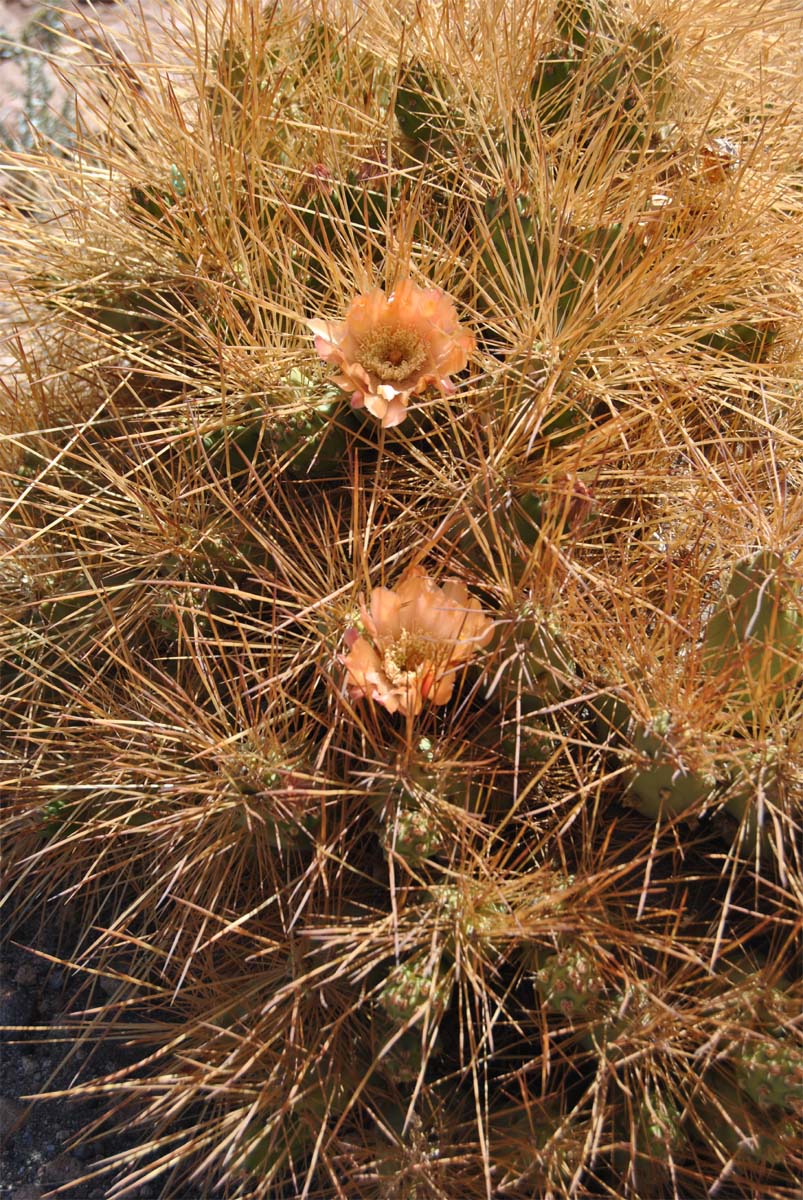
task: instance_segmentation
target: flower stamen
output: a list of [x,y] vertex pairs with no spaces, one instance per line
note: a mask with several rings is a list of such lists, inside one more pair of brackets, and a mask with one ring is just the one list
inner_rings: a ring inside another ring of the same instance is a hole
[[414,331],[393,325],[385,325],[369,332],[360,340],[360,359],[366,370],[373,371],[383,383],[400,381],[409,377],[419,370],[426,360],[427,352],[422,340]]

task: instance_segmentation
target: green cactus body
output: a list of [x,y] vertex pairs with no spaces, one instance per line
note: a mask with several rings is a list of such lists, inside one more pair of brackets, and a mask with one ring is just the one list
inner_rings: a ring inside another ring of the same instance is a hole
[[[259,816],[257,836],[273,848],[282,851],[310,847],[321,819],[320,801],[297,768],[288,767],[286,758],[280,752],[272,753],[243,746],[230,753],[218,766],[235,796],[242,796],[248,808]],[[252,829],[252,824],[246,813],[237,809],[237,826],[242,829]]]
[[530,86],[530,98],[535,107],[535,113],[542,126],[548,129],[552,129],[568,118],[571,109],[574,79],[579,66],[579,61],[574,51],[568,48],[547,54],[539,63]]
[[671,717],[669,713],[657,713],[647,725],[635,719],[627,703],[611,691],[594,698],[592,706],[593,725],[599,737],[614,743],[628,738],[635,754],[644,762],[630,771],[625,803],[653,820],[663,817],[681,816],[714,791],[715,779],[678,766],[676,752],[671,743]]
[[457,522],[451,535],[456,541],[462,555],[481,570],[504,561],[509,555],[520,569],[531,557],[531,552],[539,537],[543,502],[538,494],[531,491],[518,493],[509,487],[500,487],[489,495],[485,493],[472,495],[465,503],[464,514]]
[[677,816],[686,812],[699,800],[710,793],[712,784],[695,773],[682,773],[668,764],[636,773],[630,783],[627,796],[628,802],[643,815],[650,818]]
[[762,1111],[769,1112],[775,1109],[782,1109],[791,1116],[800,1111],[803,1104],[803,1049],[786,1037],[771,1041],[750,1040],[732,1061],[737,1084]]
[[292,421],[287,429],[277,437],[273,444],[276,454],[287,461],[287,467],[291,475],[297,478],[308,476],[318,477],[336,473],[341,466],[346,453],[347,435],[343,424],[331,420],[332,404],[325,403]]
[[[590,123],[596,115],[607,114],[612,96],[621,104],[621,119],[614,134],[616,148],[631,147],[644,141],[650,126],[667,108],[671,94],[670,65],[675,52],[675,40],[659,23],[618,31],[606,6],[579,3],[561,7],[557,28],[562,44],[539,62],[530,85],[530,96],[541,127],[551,132],[569,118],[575,105],[582,101],[584,114]],[[526,132],[522,140],[526,148]]]
[[776,322],[768,319],[752,323],[742,322],[722,326],[701,335],[697,338],[697,344],[720,354],[733,357],[745,362],[761,363],[766,361],[778,335],[779,327]]
[[522,622],[516,629],[516,639],[522,641],[526,647],[524,663],[527,685],[522,694],[522,711],[525,716],[535,713],[547,705],[553,704],[563,699],[570,693],[575,674],[574,663],[555,625],[546,618],[540,619],[536,615]]
[[638,1101],[632,1126],[617,1122],[618,1144],[612,1155],[613,1166],[623,1173],[634,1172],[640,1196],[657,1196],[664,1194],[663,1185],[670,1169],[670,1161],[682,1156],[685,1140],[681,1111],[674,1099],[665,1090],[654,1085],[647,1087]]
[[[705,1080],[719,1103],[709,1099],[697,1100],[693,1114],[697,1133],[708,1145],[713,1138],[732,1156],[738,1160],[759,1163],[769,1166],[781,1166],[788,1161],[791,1149],[799,1144],[799,1125],[797,1121],[772,1113],[754,1109],[750,1103],[745,1103],[745,1094],[737,1089],[729,1077],[718,1071]],[[733,1117],[733,1124],[724,1114]]]
[[509,912],[503,903],[486,895],[476,884],[463,888],[450,884],[438,884],[428,889],[436,910],[433,915],[440,927],[440,944],[445,955],[452,959],[457,958],[462,949],[470,947],[484,957],[495,955],[495,938],[500,929],[506,929]]
[[346,231],[349,237],[360,234],[374,257],[379,258],[381,245],[393,204],[399,195],[398,184],[388,189],[384,186],[371,186],[372,180],[360,181],[359,172],[351,171],[347,180],[332,180],[328,187],[320,182],[297,211],[309,234],[310,250],[314,259],[321,260],[327,257]]
[[294,478],[327,475],[337,470],[345,456],[347,435],[344,426],[332,419],[334,403],[327,401],[303,412],[282,417],[273,416],[269,410],[254,407],[238,423],[224,427],[203,438],[205,450],[216,469],[223,472],[231,479],[238,479],[249,471],[261,453],[268,451],[284,462],[287,471]]
[[589,704],[591,721],[595,735],[607,743],[615,743],[626,737],[633,724],[633,718],[629,705],[614,692],[603,692],[592,699]]
[[635,769],[629,783],[627,797],[629,803],[645,816],[655,819],[681,815],[713,790],[714,780],[679,768],[672,761],[674,756],[669,738],[671,731],[669,714],[658,713],[649,726],[638,725],[633,736],[633,748],[637,754],[655,762],[655,766]]
[[503,1174],[503,1186],[499,1194],[526,1197],[553,1194],[552,1186],[568,1182],[583,1160],[583,1147],[588,1134],[588,1116],[572,1114],[556,1099],[545,1100],[529,1098],[527,1114],[502,1112],[490,1114],[489,1138],[493,1154]]
[[281,1121],[273,1123],[269,1130],[253,1126],[243,1135],[242,1168],[249,1176],[258,1175],[269,1179],[281,1175],[289,1168],[295,1167],[309,1155],[319,1136],[322,1124],[340,1114],[347,1104],[350,1092],[349,1085],[353,1088],[358,1082],[353,1072],[346,1069],[324,1083],[315,1080],[298,1097],[290,1112],[282,1115]]
[[736,842],[741,852],[753,858],[758,853],[764,858],[772,855],[771,820],[766,804],[762,805],[761,798],[774,804],[778,802],[778,777],[777,750],[770,744],[763,755],[748,753],[743,755],[735,768],[731,765],[726,766],[726,790],[724,794],[724,811],[739,824],[735,831],[729,818],[725,818],[722,823],[722,830],[729,839]]
[[610,6],[606,0],[561,0],[556,9],[556,24],[558,35],[576,49],[581,51],[591,49],[597,39],[607,41],[615,34],[615,25]]
[[668,1151],[678,1151],[684,1142],[680,1109],[672,1097],[664,1093],[652,1089],[641,1100],[638,1111],[637,1122],[637,1152],[649,1160],[664,1160]]
[[395,116],[401,130],[407,139],[410,147],[418,156],[432,149],[445,154],[465,123],[456,106],[454,97],[445,77],[418,61],[411,61],[402,68],[395,96]]
[[658,23],[654,22],[645,28],[633,27],[630,32],[630,44],[634,53],[633,66],[635,81],[643,88],[661,88],[666,78],[667,70],[674,57],[677,47],[675,38]]
[[796,591],[784,575],[784,562],[776,552],[763,550],[737,564],[724,594],[707,625],[702,646],[702,661],[707,672],[728,684],[727,706],[751,725],[756,724],[761,711],[753,707],[758,691],[762,708],[772,701],[780,706],[803,675],[803,621],[795,604]]
[[379,1004],[384,1012],[394,1024],[401,1025],[422,1019],[425,1013],[429,1013],[431,1019],[438,1016],[448,1005],[451,995],[453,981],[449,972],[440,973],[432,964],[427,956],[419,955],[393,968],[389,974],[379,994]]
[[550,1010],[573,1021],[587,1021],[598,1018],[603,1009],[604,985],[594,960],[579,947],[566,946],[553,953],[537,956],[537,968],[534,974],[534,981],[539,994]]
[[483,251],[482,259],[490,295],[496,297],[501,285],[497,283],[500,263],[519,288],[523,285],[525,301],[531,305],[549,302],[554,305],[556,327],[561,328],[577,309],[584,295],[591,295],[592,287],[611,281],[634,265],[642,253],[641,241],[618,224],[566,233],[555,246],[557,219],[535,213],[531,198],[521,195],[512,200],[506,192],[486,199],[485,214],[491,242]]
[[[517,746],[519,759],[524,751],[528,761],[541,762],[548,758],[554,743],[553,731],[544,724],[541,714],[571,694],[575,676],[574,663],[555,623],[544,614],[534,614],[531,609],[515,626],[504,647],[505,654],[511,656],[510,667],[494,692],[504,724],[501,746],[512,758]],[[498,729],[490,730],[489,744],[499,746]]]
[[629,30],[621,48],[601,57],[602,69],[595,82],[594,94],[597,105],[602,113],[611,96],[619,98],[622,117],[615,134],[615,144],[618,149],[632,149],[643,144],[657,121],[666,111],[672,94],[672,83],[669,69],[675,50],[675,40],[658,22],[644,28],[635,26]]
[[[413,1028],[396,1037],[383,1059],[385,1073],[393,1079],[403,1083],[411,1083],[419,1077],[425,1061],[425,1050],[420,1029]],[[437,1047],[432,1048],[437,1055]]]
[[441,851],[444,843],[443,833],[434,813],[419,808],[405,807],[399,811],[395,821],[386,823],[383,832],[383,841],[386,852],[392,852],[412,867],[418,866]]

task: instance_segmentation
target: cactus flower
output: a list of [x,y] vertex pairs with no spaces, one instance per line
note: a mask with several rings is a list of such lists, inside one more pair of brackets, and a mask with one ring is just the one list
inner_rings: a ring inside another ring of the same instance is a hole
[[410,396],[421,393],[432,384],[444,394],[451,394],[456,387],[449,377],[464,368],[475,343],[473,335],[459,324],[453,302],[438,288],[423,289],[405,278],[388,297],[381,288],[357,296],[352,302],[343,321],[312,320],[307,323],[315,335],[315,348],[322,359],[335,365],[340,372],[332,382],[351,395],[352,407],[364,407],[386,427],[398,426],[405,417]]
[[353,628],[347,631],[345,637],[349,652],[343,659],[348,673],[349,693],[353,700],[368,695],[391,711],[417,716],[425,700],[437,705],[446,703],[453,692],[456,670],[491,639],[494,623],[483,614],[478,601],[469,597],[465,585],[455,580],[447,580],[441,588],[417,566],[408,571],[396,589],[374,588],[369,609],[363,599],[361,603],[363,624],[368,636],[362,636]]

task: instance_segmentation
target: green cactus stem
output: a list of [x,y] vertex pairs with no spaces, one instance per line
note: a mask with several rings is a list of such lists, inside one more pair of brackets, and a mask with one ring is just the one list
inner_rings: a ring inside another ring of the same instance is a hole
[[445,75],[435,71],[421,62],[413,60],[404,65],[401,69],[395,96],[394,112],[401,131],[407,139],[412,153],[417,157],[425,156],[430,149],[445,154],[460,134],[464,121]]
[[615,25],[611,8],[607,0],[563,0],[556,6],[556,27],[559,37],[578,51],[586,51],[592,48],[597,39],[607,42],[615,32]]
[[670,1170],[670,1161],[682,1157],[685,1141],[681,1109],[667,1090],[653,1083],[647,1086],[636,1102],[632,1125],[625,1126],[623,1121],[615,1123],[620,1140],[612,1155],[613,1166],[623,1173],[633,1172],[641,1196],[657,1197],[665,1194],[665,1182]]
[[729,1155],[744,1162],[760,1163],[765,1166],[781,1166],[788,1160],[793,1148],[799,1144],[799,1122],[777,1113],[764,1112],[753,1107],[742,1092],[737,1089],[731,1078],[718,1069],[706,1076],[705,1082],[713,1095],[696,1099],[693,1111],[688,1114],[695,1120],[694,1131],[709,1146],[713,1140],[718,1142]]
[[402,859],[411,867],[417,867],[440,852],[444,847],[444,834],[434,813],[425,809],[405,806],[399,809],[395,821],[387,821],[384,827],[382,840],[386,853],[392,853]]
[[792,1117],[803,1105],[803,1049],[787,1037],[769,1041],[750,1039],[732,1061],[737,1084],[762,1111],[769,1112],[775,1109],[783,1110]]
[[421,954],[395,966],[388,975],[379,995],[378,1003],[391,1022],[397,1025],[404,1025],[422,1020],[426,1012],[430,1020],[437,1019],[449,1004],[453,983],[451,973],[433,965],[430,956]]
[[574,1022],[596,1021],[604,1011],[605,986],[594,958],[580,947],[570,945],[562,947],[555,952],[535,955],[536,969],[533,976],[536,988],[543,1001],[552,1012],[565,1017]]
[[[732,357],[745,362],[760,363],[767,360],[779,333],[779,326],[777,322],[768,318],[751,322],[736,322],[722,325],[701,335],[696,339],[697,344],[718,354]],[[724,309],[721,314],[715,314],[727,318],[727,313]]]
[[681,816],[713,791],[715,779],[685,769],[678,765],[671,737],[671,716],[666,712],[657,713],[648,725],[637,725],[633,737],[633,749],[636,754],[655,764],[634,769],[628,785],[627,802],[647,817],[654,819]]
[[560,329],[577,309],[585,295],[590,296],[592,288],[612,281],[635,265],[642,253],[641,241],[618,224],[589,229],[565,229],[558,233],[561,224],[555,216],[537,213],[531,196],[519,195],[514,198],[504,192],[488,198],[485,203],[485,216],[490,237],[481,257],[488,293],[498,304],[504,297],[506,285],[499,283],[500,264],[510,279],[523,286],[526,302],[531,305],[549,303],[554,306],[555,326]]
[[706,627],[702,649],[702,662],[707,672],[725,683],[728,689],[727,708],[750,725],[758,724],[763,710],[770,704],[782,706],[803,675],[803,622],[797,603],[797,592],[789,578],[782,557],[773,551],[762,550],[736,564],[724,593]]
[[[346,452],[347,430],[344,424],[334,418],[336,402],[327,400],[303,411],[284,415],[254,405],[235,423],[224,426],[203,438],[204,450],[217,471],[236,481],[250,471],[261,455],[268,453],[280,461],[292,478],[317,477],[336,474],[341,466]],[[348,421],[350,412],[343,418]]]

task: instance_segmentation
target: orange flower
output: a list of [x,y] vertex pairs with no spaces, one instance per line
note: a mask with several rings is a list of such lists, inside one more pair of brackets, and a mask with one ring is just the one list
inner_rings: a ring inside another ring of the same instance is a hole
[[352,393],[351,402],[355,408],[364,407],[386,427],[398,425],[405,418],[409,396],[422,393],[430,383],[449,395],[456,389],[449,376],[465,367],[475,343],[473,335],[459,325],[453,302],[438,288],[423,289],[408,279],[401,281],[389,297],[380,288],[355,297],[343,322],[312,320],[307,323],[315,335],[315,348],[322,359],[335,365],[341,372],[333,379],[337,386]]
[[350,697],[356,700],[367,694],[390,711],[413,715],[420,713],[424,700],[440,705],[448,701],[453,690],[456,670],[491,639],[494,623],[482,613],[478,600],[469,596],[464,584],[450,579],[440,588],[417,566],[408,571],[396,589],[378,587],[372,592],[370,609],[361,601],[363,623],[368,636],[362,636],[353,628],[346,632],[346,642],[350,652],[342,659],[348,671]]

